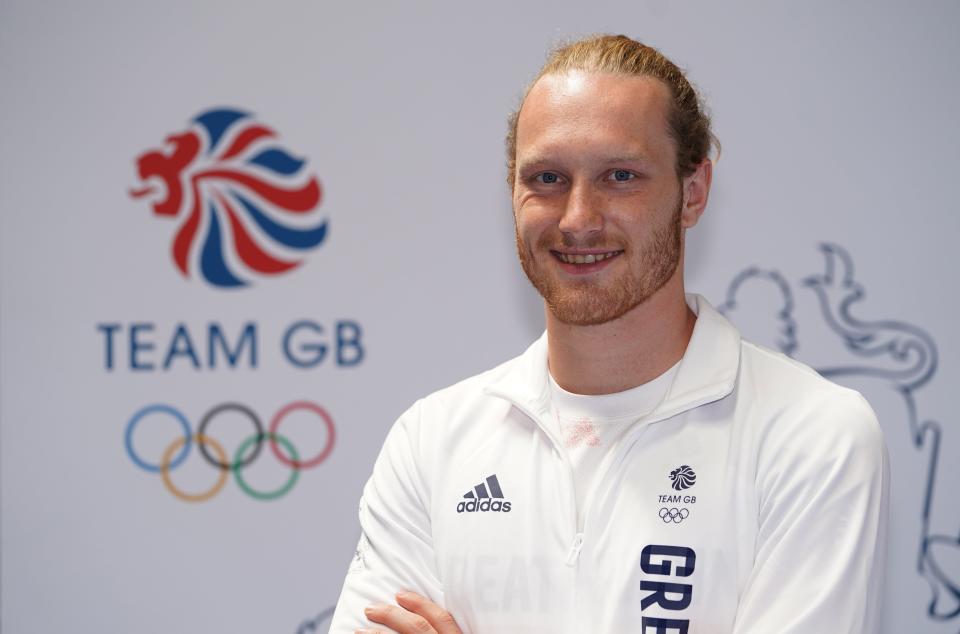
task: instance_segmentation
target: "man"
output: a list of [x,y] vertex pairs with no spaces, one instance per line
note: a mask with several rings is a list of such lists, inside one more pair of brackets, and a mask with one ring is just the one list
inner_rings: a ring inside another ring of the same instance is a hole
[[579,41],[556,51],[531,86],[513,123],[507,147],[518,251],[524,271],[545,300],[547,332],[520,357],[419,401],[399,419],[389,434],[360,503],[362,535],[330,632],[641,632],[645,634],[746,634],[875,632],[883,566],[886,497],[885,452],[875,416],[859,394],[828,382],[801,364],[749,343],[701,297],[683,293],[684,232],[696,224],[707,203],[712,173],[710,124],[683,73],[657,51],[620,35]]

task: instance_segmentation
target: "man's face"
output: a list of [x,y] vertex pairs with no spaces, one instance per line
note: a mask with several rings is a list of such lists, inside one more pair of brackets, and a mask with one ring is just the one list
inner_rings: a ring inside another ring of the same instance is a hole
[[541,77],[530,91],[520,111],[517,130],[517,165],[513,196],[518,250],[525,273],[544,298],[553,315],[562,322],[579,325],[599,324],[618,318],[653,295],[677,272],[682,250],[682,227],[691,225],[683,215],[682,183],[675,172],[676,150],[668,128],[669,91],[660,81],[650,78],[575,72]]

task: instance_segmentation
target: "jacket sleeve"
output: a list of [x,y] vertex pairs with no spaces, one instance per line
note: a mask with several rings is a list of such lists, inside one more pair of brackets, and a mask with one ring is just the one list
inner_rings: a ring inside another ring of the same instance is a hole
[[799,416],[789,425],[777,426],[763,439],[757,465],[758,517],[759,529],[753,568],[739,602],[734,634],[808,634],[813,631],[840,634],[874,634],[878,631],[885,562],[887,505],[889,476],[887,453],[876,417],[866,401],[856,392],[844,390]]
[[443,593],[436,569],[429,511],[429,491],[421,476],[416,445],[419,411],[419,403],[405,413],[393,426],[376,461],[372,475],[364,487],[359,514],[361,533],[356,553],[347,573],[329,632],[333,634],[352,634],[356,629],[373,627],[364,615],[364,608],[374,603],[395,603],[395,594],[402,590],[411,590],[429,598],[439,605],[443,605]]

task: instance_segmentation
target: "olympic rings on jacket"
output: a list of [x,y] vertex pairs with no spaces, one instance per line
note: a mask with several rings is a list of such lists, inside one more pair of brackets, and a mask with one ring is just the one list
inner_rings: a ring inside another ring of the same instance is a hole
[[[159,473],[166,489],[178,499],[189,502],[198,502],[210,499],[224,487],[231,471],[241,490],[253,499],[270,500],[280,498],[291,490],[297,481],[301,470],[316,467],[326,460],[334,448],[336,435],[333,419],[325,409],[314,403],[306,401],[296,401],[283,406],[273,417],[266,432],[258,415],[245,405],[234,402],[223,403],[213,408],[202,417],[196,433],[192,432],[186,417],[178,410],[166,404],[154,404],[143,407],[130,418],[125,429],[124,442],[127,453],[135,465],[148,472]],[[172,441],[163,452],[159,464],[152,464],[142,459],[134,450],[133,436],[141,420],[156,413],[173,418],[181,427],[183,434]],[[281,424],[288,415],[299,410],[305,410],[318,416],[326,430],[326,443],[316,455],[303,460],[292,442],[278,431]],[[251,487],[242,475],[242,470],[259,458],[264,441],[269,443],[273,455],[292,471],[285,483],[274,491],[258,491]],[[185,462],[194,444],[198,445],[203,459],[220,472],[217,480],[209,490],[198,492],[186,492],[173,483],[171,473]],[[253,433],[240,443],[231,461],[224,447],[210,435],[209,428],[214,418],[225,412],[237,412],[252,423]]]
[[686,508],[670,508],[662,507],[659,512],[659,517],[666,523],[674,522],[679,524],[689,516],[689,510]]

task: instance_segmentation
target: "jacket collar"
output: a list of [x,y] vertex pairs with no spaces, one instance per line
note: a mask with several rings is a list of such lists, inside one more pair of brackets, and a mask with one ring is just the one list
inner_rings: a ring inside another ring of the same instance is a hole
[[[650,415],[646,417],[646,422],[654,422],[720,399],[731,393],[734,387],[740,364],[740,333],[699,294],[687,294],[686,299],[691,309],[698,315],[692,335],[673,382],[662,400]],[[526,411],[544,416],[549,410],[549,379],[547,361],[547,334],[545,333],[485,389],[486,393],[508,400]]]

